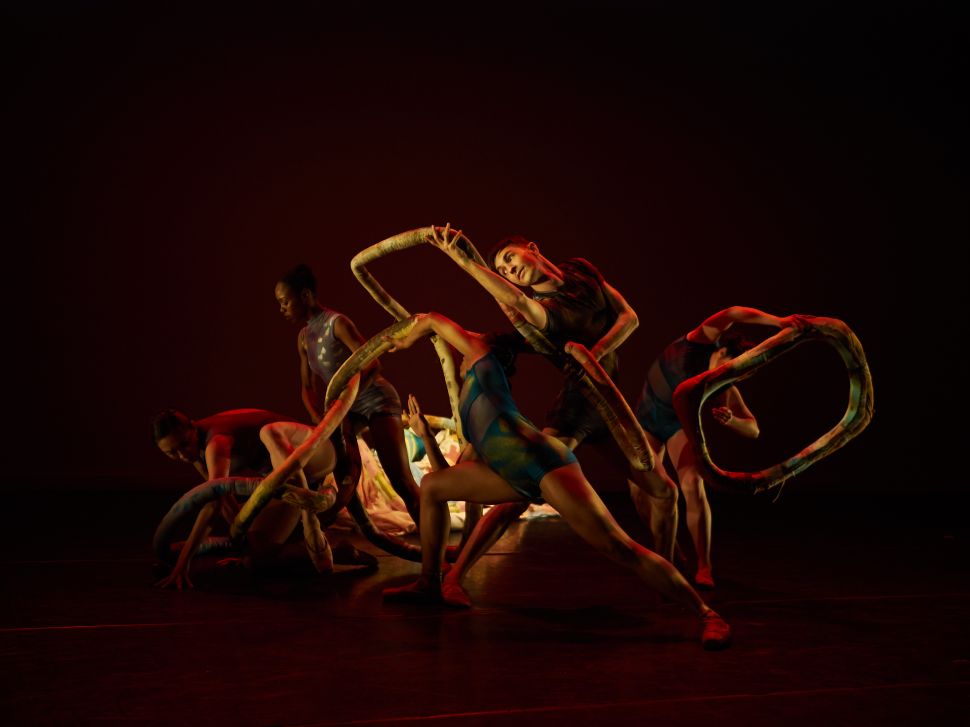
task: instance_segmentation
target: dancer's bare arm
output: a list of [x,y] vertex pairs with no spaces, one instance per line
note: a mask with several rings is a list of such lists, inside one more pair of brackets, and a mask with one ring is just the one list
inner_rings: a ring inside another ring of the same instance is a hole
[[722,405],[712,409],[715,420],[722,425],[732,430],[741,436],[748,438],[757,438],[760,434],[760,429],[757,420],[744,401],[738,389],[732,385],[722,397]]
[[465,357],[469,357],[473,361],[488,353],[489,348],[480,334],[465,330],[453,321],[442,315],[434,312],[414,315],[416,323],[407,335],[399,339],[384,338],[393,344],[390,351],[395,352],[409,348],[417,341],[432,334],[438,335]]
[[746,323],[764,325],[782,328],[801,325],[801,320],[799,316],[780,317],[752,308],[740,306],[732,306],[712,315],[696,328],[686,335],[689,341],[710,343],[716,341],[718,337],[735,323]]
[[639,321],[636,313],[619,291],[604,281],[602,287],[607,301],[617,314],[617,318],[613,325],[590,350],[591,354],[598,360],[618,348],[632,333],[638,327]]
[[[184,587],[193,588],[189,575],[191,559],[198,547],[210,533],[212,520],[218,512],[231,521],[240,506],[230,494],[225,497],[206,504],[199,512],[189,536],[183,545],[176,562],[170,574],[155,585],[164,588],[175,585],[180,591]],[[206,445],[205,457],[209,480],[227,477],[230,471],[231,451],[233,440],[227,435],[220,434],[213,437]]]
[[314,386],[314,375],[310,367],[305,342],[305,333],[301,329],[297,342],[300,369],[301,389],[301,398],[313,424],[319,423],[321,416],[322,404]]
[[428,242],[444,252],[478,282],[500,305],[509,307],[519,313],[525,321],[541,330],[545,328],[548,320],[546,309],[539,303],[527,295],[506,279],[468,257],[457,244],[462,235],[460,231],[452,231],[449,226],[433,228],[434,234],[426,238]]
[[412,395],[408,396],[408,415],[409,425],[413,432],[421,438],[428,456],[433,471],[444,469],[450,466],[442,454],[430,427],[421,410],[419,401]]
[[[266,448],[270,455],[271,463],[274,469],[279,468],[295,449],[296,443],[292,441],[292,435],[290,431],[290,423],[284,422],[275,422],[262,427],[259,433],[260,440]],[[296,479],[301,487],[308,490],[308,483],[303,469],[306,465],[306,461],[301,461],[301,468],[291,475],[291,479]],[[307,455],[308,460],[312,455]]]
[[191,559],[199,545],[207,537],[211,530],[211,522],[219,508],[219,501],[214,501],[207,504],[200,510],[189,536],[183,545],[176,562],[168,576],[157,582],[156,586],[163,588],[174,586],[181,591],[184,587],[189,589],[193,588],[189,573],[191,563]]

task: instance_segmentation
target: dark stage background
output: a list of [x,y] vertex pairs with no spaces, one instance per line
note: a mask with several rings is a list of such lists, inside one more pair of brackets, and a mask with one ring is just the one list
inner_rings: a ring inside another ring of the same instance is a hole
[[[451,221],[484,250],[500,236],[517,232],[536,240],[553,260],[582,255],[593,261],[639,312],[641,326],[622,350],[621,388],[634,400],[647,366],[664,345],[721,307],[733,304],[843,318],[866,347],[875,383],[876,416],[869,430],[842,451],[794,480],[793,488],[862,492],[961,491],[948,463],[962,426],[947,433],[940,423],[966,402],[956,388],[966,369],[957,352],[965,312],[966,168],[965,20],[941,3],[861,8],[799,3],[768,7],[572,2],[530,7],[477,2],[454,8],[334,10],[323,4],[278,9],[132,10],[99,2],[81,8],[4,9],[8,41],[7,224],[8,426],[7,483],[176,488],[194,481],[192,472],[162,458],[149,438],[152,413],[171,405],[198,416],[245,405],[301,415],[295,332],[278,314],[272,288],[280,272],[304,260],[318,272],[323,303],[348,313],[367,336],[391,322],[349,273],[353,253],[402,230]],[[726,460],[757,463],[793,448],[836,422],[844,406],[844,375],[829,349],[806,347],[743,389],[764,430],[764,442],[723,453]],[[375,275],[412,311],[436,309],[479,331],[506,325],[495,304],[442,255],[429,248],[403,253],[374,265]],[[401,395],[414,391],[432,412],[446,412],[446,396],[430,346],[384,361]],[[558,385],[551,368],[539,359],[523,362],[515,387],[524,411],[539,420]],[[580,455],[607,488],[616,480],[596,451]]]

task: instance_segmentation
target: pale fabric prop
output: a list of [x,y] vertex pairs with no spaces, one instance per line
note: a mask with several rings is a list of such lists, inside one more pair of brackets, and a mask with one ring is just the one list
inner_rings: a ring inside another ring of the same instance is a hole
[[[685,381],[678,386],[673,397],[674,406],[686,434],[697,455],[698,464],[706,481],[715,486],[741,493],[756,493],[771,489],[842,447],[866,428],[873,414],[873,389],[871,377],[861,343],[845,322],[832,318],[797,316],[806,326],[786,328],[748,351],[715,369],[705,372]],[[774,466],[755,472],[737,472],[721,469],[711,459],[701,422],[701,413],[706,401],[733,384],[753,376],[762,367],[806,341],[822,341],[834,347],[845,363],[849,379],[848,405],[842,418],[832,429],[793,456]]]
[[358,493],[373,523],[381,530],[390,535],[402,535],[416,531],[415,524],[408,513],[404,502],[393,489],[387,476],[365,442],[358,440],[362,466],[360,482],[358,486]]
[[[417,528],[408,513],[404,502],[394,490],[378,459],[363,440],[358,440],[363,467],[358,492],[372,522],[388,535],[398,536],[414,532]],[[455,464],[461,449],[453,432],[442,428],[436,435],[442,455],[449,464]],[[453,530],[462,530],[464,518],[464,506],[460,503],[449,503]],[[429,460],[427,455],[413,462],[415,479],[419,486],[422,477],[432,470]],[[453,424],[449,418],[426,415],[429,424],[433,421]],[[355,526],[348,516],[338,521],[338,525],[346,527]]]

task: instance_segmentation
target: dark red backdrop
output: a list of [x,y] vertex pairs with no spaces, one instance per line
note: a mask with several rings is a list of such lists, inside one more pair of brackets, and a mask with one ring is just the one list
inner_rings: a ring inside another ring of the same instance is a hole
[[[318,270],[323,302],[350,314],[366,334],[391,321],[353,279],[347,263],[357,250],[404,229],[448,221],[461,226],[482,249],[508,232],[529,235],[554,259],[580,255],[593,260],[640,313],[641,327],[623,350],[622,389],[634,398],[647,364],[664,344],[722,306],[734,304],[839,317],[851,324],[865,345],[876,384],[876,417],[871,428],[845,451],[801,477],[798,485],[866,490],[957,487],[941,475],[957,433],[939,435],[938,418],[965,399],[946,390],[964,368],[955,355],[966,298],[963,282],[966,176],[961,137],[967,121],[961,20],[925,4],[919,10],[818,8],[679,10],[567,3],[528,11],[499,5],[409,15],[403,10],[335,13],[320,6],[275,11],[171,12],[157,18],[104,3],[84,10],[5,11],[12,55],[8,267],[8,409],[17,416],[8,468],[11,483],[38,478],[81,484],[192,480],[153,449],[147,427],[154,410],[173,405],[199,415],[241,405],[301,413],[293,330],[278,316],[272,289],[279,272],[303,260]],[[845,389],[837,364],[823,351],[805,351],[748,390],[751,406],[763,419],[767,452],[786,447],[837,419]],[[375,265],[376,275],[413,311],[436,308],[472,328],[490,329],[504,322],[495,306],[441,255],[423,248]],[[429,348],[385,363],[401,393],[415,392],[436,412],[447,402]],[[515,385],[525,411],[539,419],[556,386],[544,362],[528,362]]]

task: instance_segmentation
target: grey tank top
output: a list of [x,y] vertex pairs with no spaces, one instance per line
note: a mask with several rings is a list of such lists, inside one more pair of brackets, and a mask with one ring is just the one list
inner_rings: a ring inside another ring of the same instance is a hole
[[[309,368],[328,385],[339,368],[353,353],[334,333],[334,324],[340,313],[326,308],[322,312],[310,320],[304,330],[304,336]],[[377,369],[361,381],[358,395],[352,406],[351,411],[369,420],[378,414],[390,414],[399,418],[401,412],[401,405],[399,397],[391,384],[378,373]]]
[[340,314],[336,311],[325,308],[322,312],[310,320],[304,329],[305,342],[307,353],[308,362],[310,369],[328,383],[346,359],[350,357],[351,351],[334,333],[334,322]]

